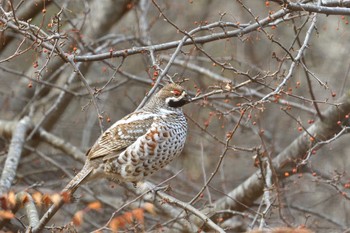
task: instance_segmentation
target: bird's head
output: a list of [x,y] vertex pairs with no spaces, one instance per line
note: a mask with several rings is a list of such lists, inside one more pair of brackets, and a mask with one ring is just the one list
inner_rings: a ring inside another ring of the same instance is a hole
[[184,105],[190,102],[191,98],[188,95],[185,89],[181,86],[177,84],[172,83],[166,85],[161,89],[159,91],[156,95],[157,98],[164,100],[164,101],[167,106],[167,107],[176,108],[182,107]]

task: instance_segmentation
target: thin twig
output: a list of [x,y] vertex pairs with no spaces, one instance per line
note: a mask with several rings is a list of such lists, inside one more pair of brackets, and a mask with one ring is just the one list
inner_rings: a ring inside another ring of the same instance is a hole
[[[56,110],[57,110],[57,106],[61,103],[66,93],[65,91],[61,91],[56,100],[51,106],[44,114],[40,120],[38,122],[35,127],[31,132],[27,138],[27,140],[30,140],[42,124],[47,118],[49,116]],[[73,72],[70,76],[66,82],[63,87],[64,90],[68,89],[68,87],[72,82],[76,76],[77,72]],[[78,70],[82,63],[78,63],[77,66]]]
[[156,194],[161,197],[166,203],[170,203],[180,207],[190,212],[198,217],[203,221],[205,225],[208,225],[211,229],[216,231],[217,232],[223,233],[227,232],[225,231],[211,220],[210,218],[205,215],[200,211],[195,208],[189,203],[185,203],[173,197],[162,192],[160,192]]
[[233,128],[232,132],[229,132],[226,140],[226,144],[224,150],[220,156],[219,155],[219,160],[214,170],[211,174],[207,181],[203,186],[201,190],[189,201],[189,204],[193,204],[200,196],[207,187],[218,171],[223,161],[228,150],[229,143],[240,124],[246,110],[242,110],[240,117],[238,121]]

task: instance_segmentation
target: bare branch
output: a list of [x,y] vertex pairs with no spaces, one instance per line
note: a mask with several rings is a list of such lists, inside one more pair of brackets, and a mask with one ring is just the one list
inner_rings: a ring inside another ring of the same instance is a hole
[[296,66],[304,55],[305,51],[308,46],[309,40],[310,42],[311,34],[316,26],[316,15],[317,17],[316,13],[313,17],[312,22],[307,32],[303,43],[301,47],[298,52],[297,56],[293,59],[292,64],[291,64],[287,75],[274,91],[270,93],[260,100],[263,101],[268,99],[272,96],[279,93],[281,89],[285,86],[288,80],[292,77],[294,70]]
[[[203,44],[214,41],[228,38],[241,36],[250,32],[257,30],[261,26],[268,26],[272,19],[277,18],[282,18],[290,12],[286,9],[282,9],[271,15],[259,21],[259,23],[255,23],[247,26],[243,25],[243,27],[236,30],[231,31],[227,31],[220,33],[213,33],[210,35],[205,36],[201,36],[191,39],[187,38],[182,43],[182,40],[164,43],[162,44],[147,46],[139,47],[135,47],[130,49],[126,49],[110,52],[98,54],[99,55],[91,55],[87,56],[83,55],[74,57],[74,61],[79,62],[77,61],[86,62],[97,61],[114,57],[123,57],[136,54],[143,53],[146,51],[159,51],[166,50],[178,47],[181,42],[183,46],[188,45],[199,44]],[[233,24],[230,22],[218,22],[206,25],[192,30],[195,32],[206,30],[217,27],[231,27]]]
[[[300,3],[288,2],[288,3],[286,6],[287,9],[294,11],[305,11],[323,14],[330,15],[350,15],[350,10],[349,8],[341,7],[331,7],[321,6],[317,6],[317,4],[306,4]],[[348,1],[347,4],[349,4]],[[330,5],[332,4],[330,3],[329,3]],[[338,4],[341,5],[341,4],[342,3]]]
[[29,220],[29,227],[33,227],[37,225],[39,221],[39,217],[38,212],[35,205],[34,201],[32,197],[29,193],[23,191],[16,194],[16,205],[15,209],[21,208],[22,204],[26,211],[28,222]]
[[[301,160],[312,146],[316,143],[316,139],[320,141],[328,140],[343,129],[338,124],[339,121],[346,120],[346,116],[350,111],[350,90],[338,101],[342,104],[338,106],[332,106],[321,115],[325,116],[323,121],[319,120],[307,129],[308,132],[316,138],[311,138],[305,132],[296,139],[275,158],[273,160],[273,166],[276,171],[277,172],[288,164],[296,160]],[[260,179],[261,175],[260,171],[257,171],[236,188],[227,194],[227,196],[215,201],[213,211],[228,209],[240,211],[245,209],[252,205],[253,202],[263,194],[264,182]],[[322,144],[318,145],[322,147]]]
[[30,121],[29,117],[25,117],[19,121],[13,133],[9,150],[0,179],[0,197],[6,194],[9,190],[16,175],[17,169],[22,152],[25,141],[25,137],[30,125]]
[[[68,142],[57,136],[48,132],[45,130],[41,128],[39,128],[35,135],[35,137],[39,137],[40,140],[47,143],[55,148],[60,150],[68,155],[72,156],[75,160],[83,162],[85,161],[84,154],[79,149]],[[8,137],[12,137],[14,131],[16,126],[17,126],[16,121],[6,121],[0,120],[0,135],[2,135]],[[33,124],[31,124],[27,126],[27,130],[30,130],[34,128]]]
[[216,231],[217,232],[224,233],[225,231],[217,225],[209,218],[200,211],[198,210],[188,203],[185,203],[173,197],[162,192],[157,192],[157,194],[161,199],[162,197],[163,201],[168,203],[173,204],[182,208],[190,212],[195,215],[204,222],[204,224],[208,225],[211,229]]

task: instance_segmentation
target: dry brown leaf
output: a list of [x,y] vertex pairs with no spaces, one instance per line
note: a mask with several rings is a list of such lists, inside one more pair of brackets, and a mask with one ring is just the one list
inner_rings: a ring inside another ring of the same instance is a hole
[[8,202],[6,196],[0,196],[0,208],[3,209],[8,209]]
[[89,203],[87,207],[89,209],[93,210],[97,210],[101,209],[102,206],[100,202],[99,201],[96,201]]
[[119,226],[120,226],[120,222],[119,217],[115,217],[117,218],[113,218],[110,222],[109,224],[109,228],[114,232],[118,232]]
[[0,210],[0,219],[9,219],[14,218],[15,215],[10,211]]
[[26,194],[24,195],[23,196],[21,202],[21,204],[24,204],[28,202],[29,200],[28,195]]
[[53,193],[50,197],[50,199],[54,205],[58,205],[62,198],[60,194],[56,193],[54,195]]
[[61,195],[65,203],[69,203],[71,200],[71,193],[67,191],[66,191],[61,194]]
[[74,215],[72,220],[74,225],[79,226],[82,224],[83,220],[84,211],[82,210],[79,211],[74,214]]
[[124,229],[127,224],[132,224],[135,220],[141,224],[145,223],[144,222],[144,208],[138,208],[131,211],[127,212],[120,216],[118,216],[112,219],[109,224],[110,229],[114,232],[118,232],[118,230],[122,229],[123,227]]
[[32,195],[32,197],[35,203],[40,207],[42,203],[42,201],[43,195],[39,192],[34,192]]
[[49,195],[48,194],[44,194],[42,198],[43,204],[44,202],[45,206],[49,206],[51,203],[51,199]]
[[134,219],[136,219],[139,223],[143,224],[144,222],[144,209],[142,208],[139,208],[132,210],[132,212]]
[[133,222],[133,216],[132,212],[127,212],[121,217],[123,217],[127,225],[128,224]]
[[143,208],[149,213],[155,216],[156,214],[155,208],[154,204],[147,202],[143,204]]
[[11,206],[15,206],[16,204],[16,200],[15,193],[11,191],[11,192],[8,193],[7,199]]

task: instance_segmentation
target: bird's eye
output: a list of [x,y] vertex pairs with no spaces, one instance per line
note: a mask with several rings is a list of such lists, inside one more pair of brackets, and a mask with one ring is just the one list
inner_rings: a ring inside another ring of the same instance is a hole
[[171,92],[176,96],[180,96],[181,95],[181,91],[176,89]]

